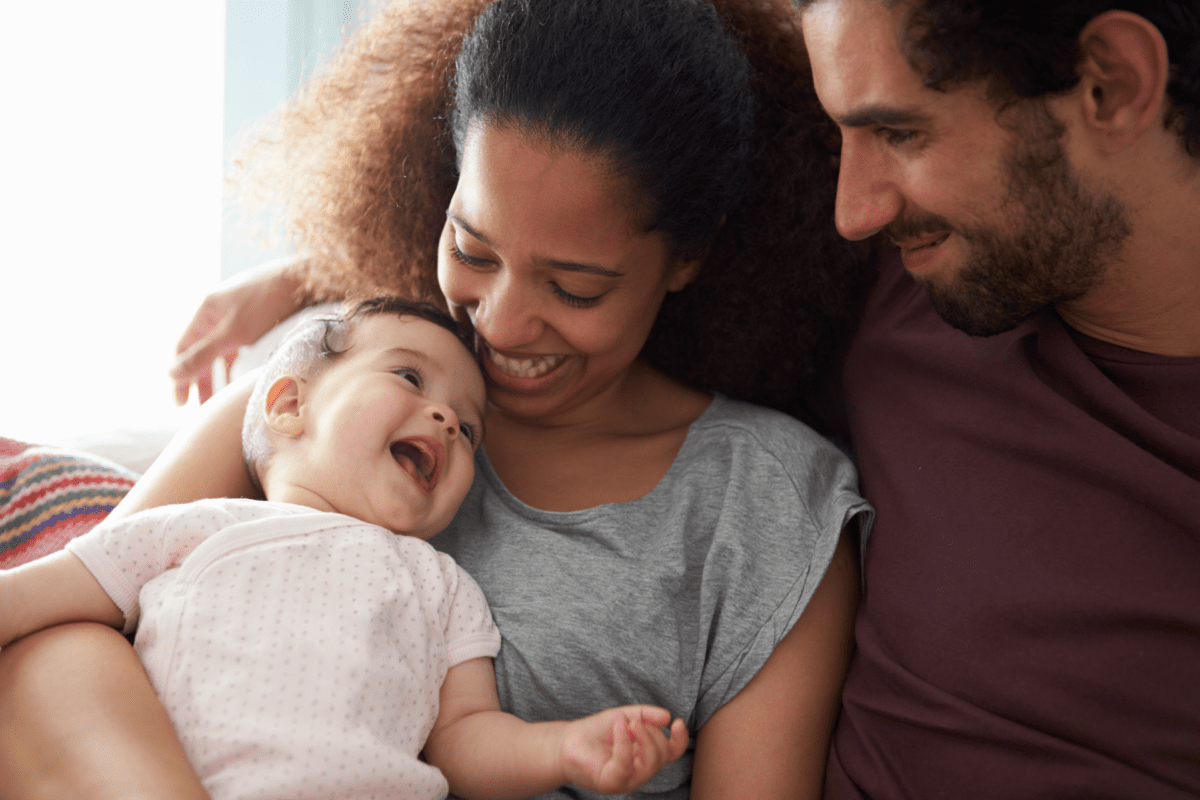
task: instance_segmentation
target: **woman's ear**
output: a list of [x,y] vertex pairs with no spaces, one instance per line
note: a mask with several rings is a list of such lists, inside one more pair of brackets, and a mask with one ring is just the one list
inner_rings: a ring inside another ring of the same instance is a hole
[[704,257],[688,260],[681,260],[675,263],[672,268],[674,270],[668,282],[668,291],[675,292],[682,290],[695,279],[703,262]]
[[1167,46],[1160,30],[1142,16],[1123,10],[1110,10],[1095,17],[1081,30],[1080,43],[1083,59],[1079,68],[1084,120],[1090,130],[1099,136],[1102,150],[1110,153],[1119,151],[1136,141],[1150,126],[1162,122],[1169,69]]
[[673,265],[674,271],[668,284],[668,291],[675,292],[681,290],[690,284],[696,277],[703,263],[707,258],[717,234],[726,222],[726,216],[722,215],[708,242],[699,253],[690,259],[681,259]]
[[303,405],[302,401],[306,385],[303,379],[293,375],[285,375],[276,379],[267,390],[265,398],[263,411],[267,427],[273,432],[290,437],[297,437],[304,433]]

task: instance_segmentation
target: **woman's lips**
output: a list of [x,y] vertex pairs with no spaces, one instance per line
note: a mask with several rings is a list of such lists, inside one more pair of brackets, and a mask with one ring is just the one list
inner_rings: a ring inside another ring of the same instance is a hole
[[409,474],[420,489],[427,494],[435,488],[440,477],[444,460],[444,448],[440,442],[430,437],[410,437],[391,443],[390,448],[392,456],[404,471]]
[[522,356],[507,356],[500,353],[491,347],[484,341],[480,340],[481,353],[495,369],[510,377],[521,379],[534,379],[542,377],[552,371],[564,362],[568,356],[558,354]]
[[519,393],[537,393],[545,390],[556,382],[562,373],[562,366],[570,361],[570,356],[559,354],[546,354],[524,355],[499,353],[482,339],[478,337],[479,359],[486,378],[491,385],[499,389]]

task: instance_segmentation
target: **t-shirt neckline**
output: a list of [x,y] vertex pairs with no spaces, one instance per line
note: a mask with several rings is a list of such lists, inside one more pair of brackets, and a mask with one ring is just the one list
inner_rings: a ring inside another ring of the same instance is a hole
[[486,445],[480,448],[476,456],[476,467],[491,488],[509,507],[522,516],[562,522],[567,521],[584,521],[594,516],[608,513],[615,508],[630,508],[645,501],[651,501],[681,468],[687,454],[692,447],[696,432],[719,405],[724,405],[727,399],[724,395],[714,392],[711,401],[701,414],[689,426],[684,441],[671,464],[655,486],[643,496],[629,501],[607,503],[572,511],[550,511],[534,507],[517,498],[505,485],[494,470],[486,453]]

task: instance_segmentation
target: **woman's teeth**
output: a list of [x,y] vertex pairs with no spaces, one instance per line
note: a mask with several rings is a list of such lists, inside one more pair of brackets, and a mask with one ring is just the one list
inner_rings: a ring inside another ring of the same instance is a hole
[[491,348],[487,346],[486,351],[489,361],[502,372],[513,377],[522,378],[535,378],[540,377],[550,372],[565,360],[566,355],[549,355],[523,359],[511,358],[501,355]]

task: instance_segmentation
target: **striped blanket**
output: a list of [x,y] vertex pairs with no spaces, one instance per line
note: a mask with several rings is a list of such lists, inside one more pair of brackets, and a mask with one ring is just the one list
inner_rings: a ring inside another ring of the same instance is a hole
[[0,568],[9,568],[61,549],[67,541],[85,533],[101,521],[131,488],[137,477],[134,473],[98,457],[57,448],[37,446],[0,437]]

